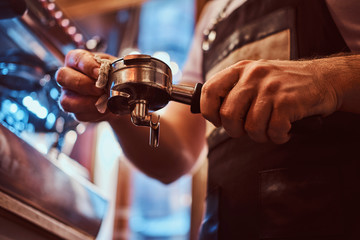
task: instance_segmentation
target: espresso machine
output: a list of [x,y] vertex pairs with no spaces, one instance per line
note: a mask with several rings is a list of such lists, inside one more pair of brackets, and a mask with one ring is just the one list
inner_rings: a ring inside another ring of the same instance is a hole
[[[85,43],[89,39],[61,10],[53,0],[1,0],[0,5],[0,173],[0,239],[95,239],[98,234],[108,206],[108,202],[85,176],[71,176],[60,167],[59,159],[39,151],[33,145],[40,142],[31,137],[38,133],[58,136],[52,146],[61,148],[61,140],[65,133],[72,130],[76,130],[78,123],[60,109],[57,102],[60,91],[54,77],[57,67],[62,66],[67,50],[78,48],[85,48]],[[24,139],[24,133],[34,133],[28,138]],[[69,163],[71,158],[67,157]]]

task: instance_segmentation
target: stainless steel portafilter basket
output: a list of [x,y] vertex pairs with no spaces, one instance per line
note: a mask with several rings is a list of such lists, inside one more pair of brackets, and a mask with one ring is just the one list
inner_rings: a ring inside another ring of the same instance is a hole
[[148,55],[128,55],[123,58],[117,60],[112,63],[109,78],[109,97],[107,105],[109,110],[113,113],[121,115],[130,114],[132,122],[137,126],[145,126],[150,127],[150,140],[149,144],[154,147],[157,147],[159,143],[159,137],[160,117],[152,112],[156,111],[166,106],[169,101],[174,101],[190,105],[192,113],[200,113],[200,97],[202,84],[196,84],[195,86],[181,85],[172,85],[172,72],[168,65],[160,60]]

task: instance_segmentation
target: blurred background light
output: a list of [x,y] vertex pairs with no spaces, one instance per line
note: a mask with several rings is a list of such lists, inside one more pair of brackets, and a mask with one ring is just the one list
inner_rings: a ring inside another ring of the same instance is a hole
[[161,51],[156,51],[155,53],[154,51],[153,57],[154,57],[161,60],[167,64],[169,67],[170,65],[170,56],[167,52]]
[[40,104],[38,100],[34,100],[31,96],[26,96],[25,98],[24,96],[23,102],[22,100],[24,106],[30,111],[35,114],[35,115],[41,119],[45,119],[46,118],[48,114],[48,110],[43,106]]

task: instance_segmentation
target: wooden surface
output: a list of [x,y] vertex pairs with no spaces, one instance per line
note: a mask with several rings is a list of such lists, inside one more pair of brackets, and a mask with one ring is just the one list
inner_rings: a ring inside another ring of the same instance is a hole
[[58,0],[56,1],[59,6],[69,17],[74,19],[79,18],[83,18],[88,16],[108,13],[131,7],[140,5],[147,0]]
[[83,240],[95,239],[95,237],[82,232],[67,225],[45,214],[30,206],[25,204],[18,200],[0,191],[0,220],[1,224],[0,233],[0,239],[6,238],[11,239],[24,239],[32,236],[37,238],[35,239],[60,239]]
[[85,132],[79,135],[78,136],[76,141],[71,152],[70,157],[78,162],[88,170],[90,177],[89,181],[90,180],[93,184],[94,182],[94,171],[96,151],[97,125],[95,124],[88,124],[87,123]]
[[131,197],[132,185],[132,167],[130,163],[125,159],[123,158],[119,160],[119,166],[117,187],[115,209],[113,238],[113,240],[125,240],[129,239],[130,234],[129,223],[130,211],[132,201]]

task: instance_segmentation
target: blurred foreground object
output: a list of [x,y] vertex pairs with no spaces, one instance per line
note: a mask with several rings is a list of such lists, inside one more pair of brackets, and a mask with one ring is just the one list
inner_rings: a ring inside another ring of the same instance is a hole
[[[101,39],[88,37],[58,6],[54,0],[5,0],[0,2],[0,226],[0,239],[95,239],[108,209],[108,202],[89,181],[86,169],[64,154],[67,136],[72,136],[72,140],[76,139],[76,135],[81,133],[81,125],[66,113],[62,112],[57,103],[60,92],[54,78],[56,70],[62,65],[66,54],[69,50],[77,48],[86,48],[86,42],[93,39],[95,43],[101,43]],[[92,51],[100,50],[101,44],[92,44]]]
[[68,131],[75,129],[78,124],[72,117],[61,111],[57,103],[60,91],[55,79],[55,72],[62,65],[66,54],[69,50],[77,48],[86,48],[86,42],[91,41],[91,51],[99,51],[102,46],[101,41],[97,36],[90,37],[73,21],[65,14],[55,1],[49,0],[5,0],[0,3],[1,8],[0,15],[0,122],[5,126],[20,136],[23,132],[30,133],[54,133],[58,135],[54,148],[61,149],[64,137]]
[[1,222],[0,235],[12,239],[25,239],[31,236],[41,239],[94,239],[98,233],[103,218],[107,210],[107,202],[85,178],[79,177],[71,176],[64,172],[57,166],[55,162],[48,159],[1,125],[0,126],[0,221]]

